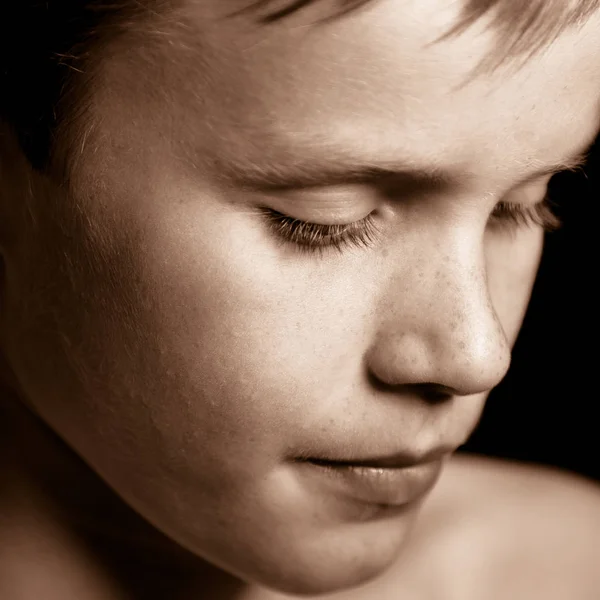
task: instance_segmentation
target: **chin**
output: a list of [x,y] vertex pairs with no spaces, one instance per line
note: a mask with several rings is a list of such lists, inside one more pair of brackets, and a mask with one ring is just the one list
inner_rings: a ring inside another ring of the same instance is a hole
[[292,543],[274,539],[270,545],[267,556],[254,557],[254,564],[239,574],[240,578],[248,582],[253,582],[281,593],[307,597],[339,592],[366,584],[380,576],[393,567],[407,544],[408,535],[414,521],[414,515],[405,515],[401,517],[380,519],[330,530],[307,532],[297,539]]
[[280,581],[275,585],[266,586],[279,592],[302,597],[310,597],[336,593],[351,589],[366,584],[380,576],[389,569],[395,560],[395,556],[384,562],[371,560],[362,564],[357,563],[350,566],[337,564],[334,559],[327,565],[316,565],[312,568],[304,568],[300,577],[297,572],[290,578]]
[[315,596],[339,592],[366,584],[382,575],[393,565],[397,558],[399,551],[399,547],[387,552],[380,552],[376,549],[365,549],[353,556],[338,556],[334,554],[326,560],[321,560],[311,557],[293,565],[287,564],[283,567],[279,577],[265,582],[265,586],[283,593],[301,596]]

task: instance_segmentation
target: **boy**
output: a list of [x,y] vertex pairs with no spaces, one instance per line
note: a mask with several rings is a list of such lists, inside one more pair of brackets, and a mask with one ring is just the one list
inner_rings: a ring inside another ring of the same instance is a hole
[[[539,598],[592,600],[600,587],[596,566],[600,525],[600,494],[595,486],[576,478],[483,460],[449,459],[475,428],[487,394],[505,375],[540,260],[544,231],[557,225],[543,197],[552,173],[578,165],[597,133],[600,92],[600,13],[597,2],[421,1],[249,3],[234,1],[123,2],[117,5],[94,2],[22,3],[6,11],[1,151],[0,248],[3,265],[0,330],[4,386],[0,512],[0,598],[105,600],[132,598],[271,600],[300,596],[367,600]],[[20,50],[9,41],[23,28],[32,47]]]

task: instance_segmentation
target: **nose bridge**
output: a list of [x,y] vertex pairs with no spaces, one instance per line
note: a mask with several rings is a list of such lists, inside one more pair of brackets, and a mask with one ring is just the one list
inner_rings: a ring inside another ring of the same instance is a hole
[[504,376],[510,363],[510,347],[492,304],[487,285],[485,257],[482,240],[470,239],[465,232],[451,231],[442,236],[438,235],[428,243],[421,238],[409,260],[401,260],[390,276],[382,304],[382,319],[376,342],[371,351],[371,369],[378,378],[389,384],[437,384],[453,390],[458,394],[465,395],[486,391],[497,385]]

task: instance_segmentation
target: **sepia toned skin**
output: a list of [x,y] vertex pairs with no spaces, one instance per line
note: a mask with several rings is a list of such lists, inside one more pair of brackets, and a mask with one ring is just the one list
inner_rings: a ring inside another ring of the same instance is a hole
[[[265,29],[246,14],[229,17],[222,3],[186,1],[178,16],[186,27],[170,25],[163,42],[124,38],[113,42],[97,78],[84,144],[77,148],[70,191],[31,171],[16,158],[9,177],[11,204],[2,206],[9,232],[2,241],[3,276],[0,339],[21,402],[65,441],[124,501],[161,532],[216,569],[204,577],[214,597],[248,597],[261,586],[289,594],[313,595],[341,591],[376,579],[394,563],[409,537],[423,498],[395,508],[355,501],[305,477],[299,458],[371,458],[405,453],[419,461],[447,457],[468,438],[479,418],[488,392],[502,380],[527,306],[542,251],[543,229],[534,224],[515,224],[492,214],[500,201],[530,209],[543,199],[552,172],[563,168],[592,142],[598,127],[600,89],[600,16],[562,34],[549,48],[516,70],[513,64],[469,79],[470,72],[494,46],[494,34],[481,23],[455,38],[433,43],[458,18],[458,3],[385,0],[338,19],[321,22],[332,6],[326,1]],[[348,225],[373,213],[378,231],[371,244],[309,252],[279,238],[259,209],[265,207],[307,222]],[[220,570],[248,584],[237,596],[225,596],[229,579]]]

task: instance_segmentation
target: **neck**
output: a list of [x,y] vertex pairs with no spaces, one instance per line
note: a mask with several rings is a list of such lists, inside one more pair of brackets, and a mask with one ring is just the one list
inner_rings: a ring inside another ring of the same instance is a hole
[[52,431],[5,387],[0,386],[0,583],[0,597],[97,600],[169,598],[175,600],[194,600],[207,597],[228,600],[239,600],[249,592],[244,584],[191,554],[167,538],[133,511]]

